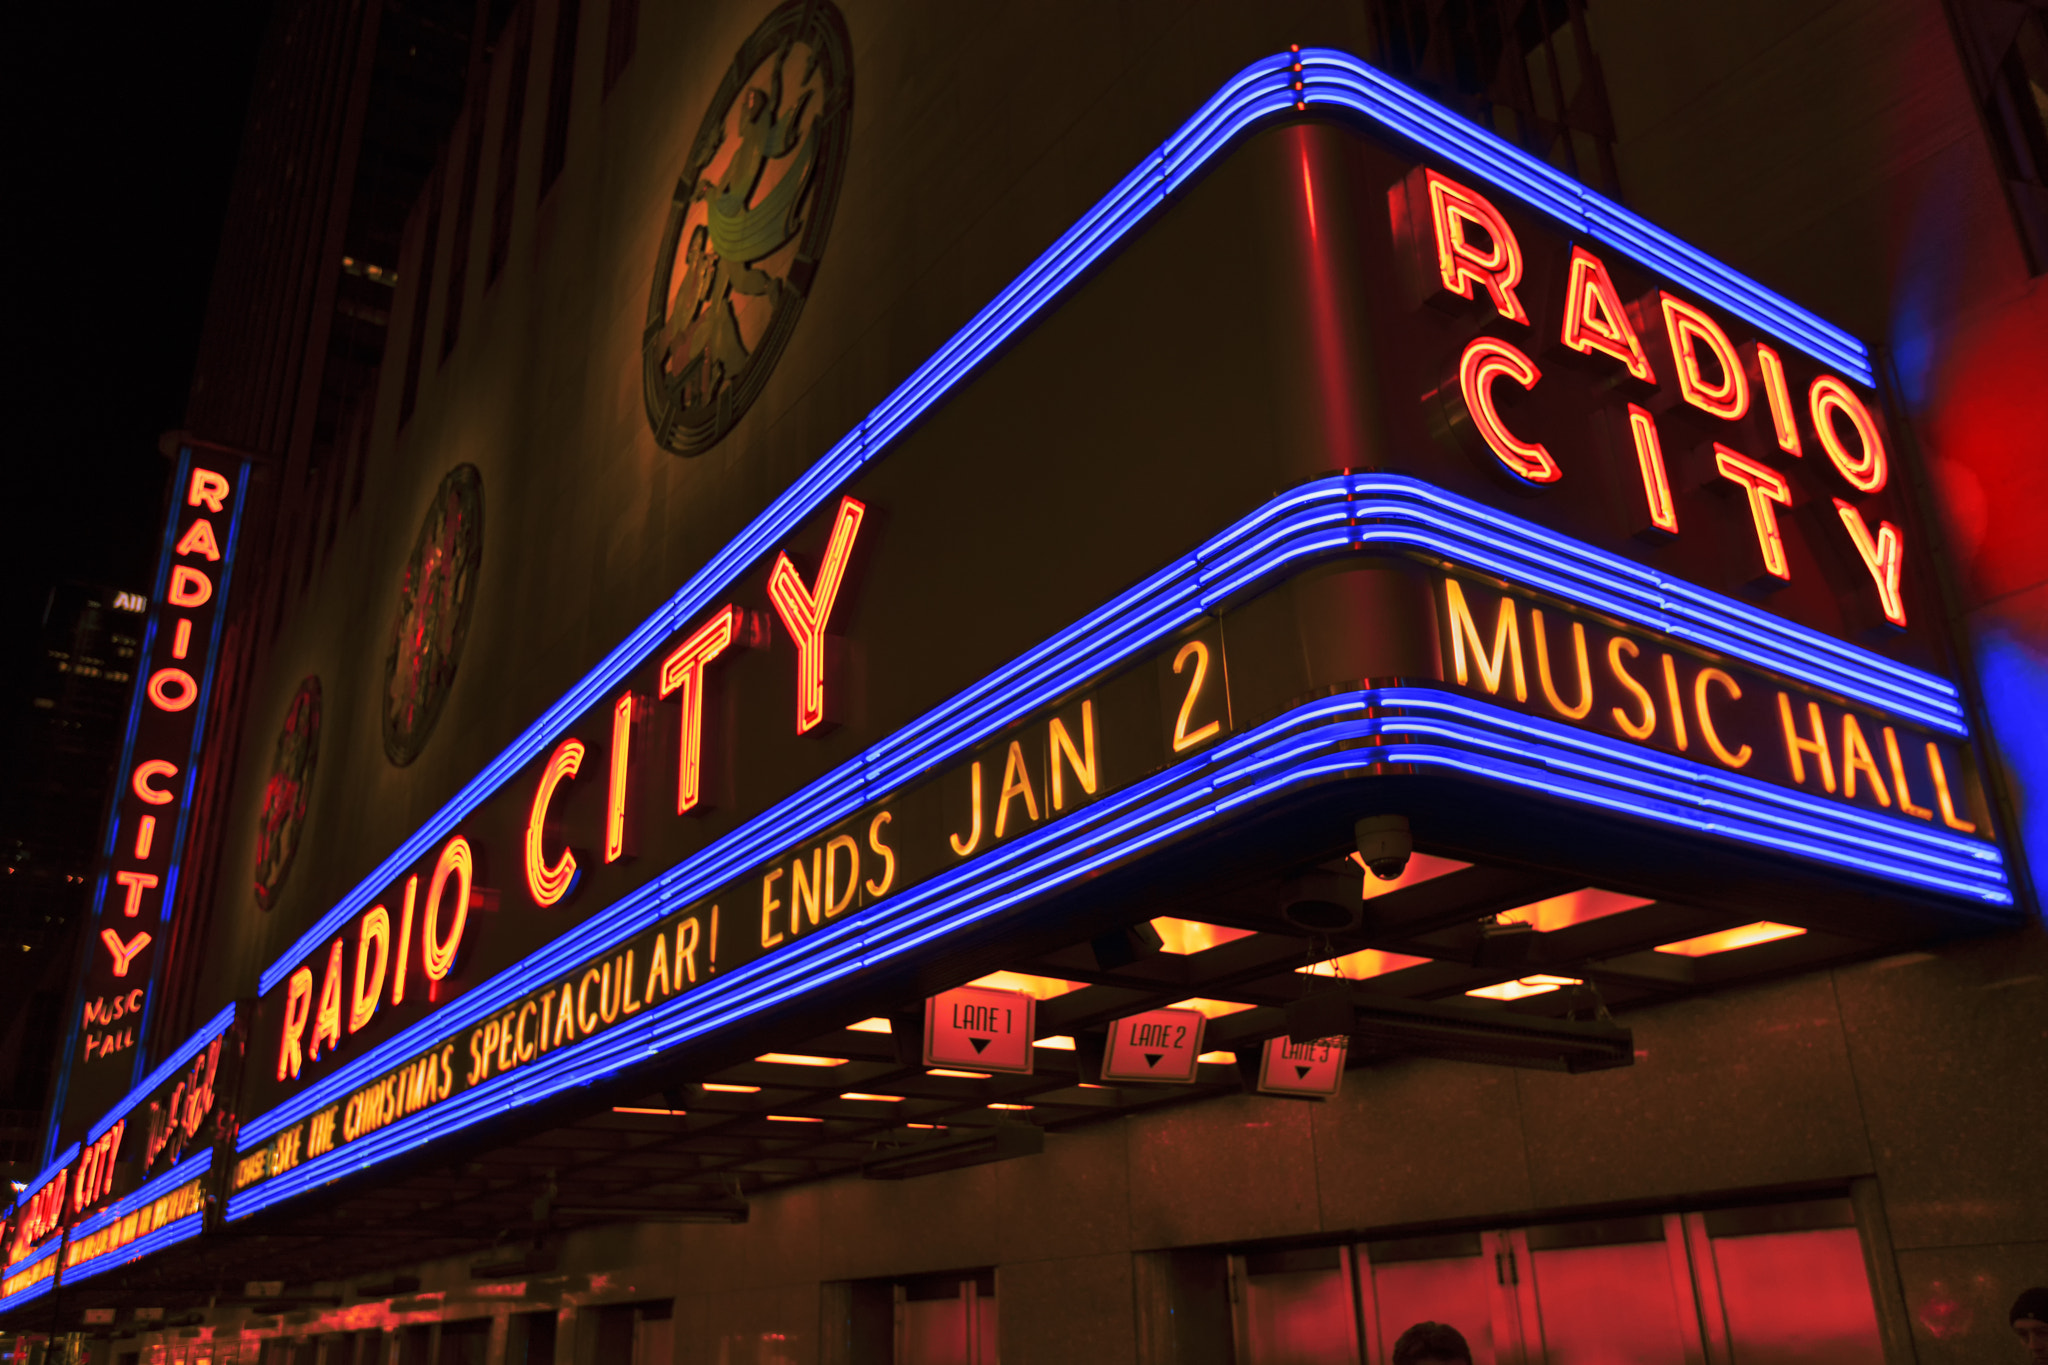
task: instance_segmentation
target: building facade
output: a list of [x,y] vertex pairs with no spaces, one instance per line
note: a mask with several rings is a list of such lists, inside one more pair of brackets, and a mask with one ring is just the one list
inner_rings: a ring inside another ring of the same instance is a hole
[[[2007,1349],[2005,1306],[2048,1274],[2043,1197],[2048,958],[2039,912],[2048,559],[2042,547],[2043,21],[1928,0],[1715,12],[1555,3],[1015,8],[531,1],[498,12],[303,5],[280,14],[179,467],[137,716],[179,710],[163,669],[193,670],[191,759],[118,791],[96,913],[146,1021],[105,1102],[58,1114],[9,1224],[0,1320],[37,1359],[304,1362],[1381,1362],[1410,1322],[1452,1322],[1488,1361],[1984,1360]],[[205,668],[186,660],[175,582],[219,586]],[[181,813],[166,885],[134,822]]]

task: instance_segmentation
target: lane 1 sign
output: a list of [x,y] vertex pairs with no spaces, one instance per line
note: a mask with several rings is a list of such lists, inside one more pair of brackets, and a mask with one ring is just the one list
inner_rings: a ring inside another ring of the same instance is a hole
[[1267,1041],[1263,1050],[1258,1087],[1259,1093],[1325,1098],[1334,1097],[1340,1090],[1348,1048],[1349,1037],[1339,1036],[1298,1043],[1283,1034]]
[[1102,1069],[1104,1082],[1121,1081],[1191,1083],[1195,1080],[1206,1020],[1199,1011],[1186,1009],[1159,1009],[1119,1019],[1111,1027]]
[[969,986],[945,992],[927,999],[924,1051],[924,1065],[1020,1075],[1032,1075],[1035,998],[1020,992]]

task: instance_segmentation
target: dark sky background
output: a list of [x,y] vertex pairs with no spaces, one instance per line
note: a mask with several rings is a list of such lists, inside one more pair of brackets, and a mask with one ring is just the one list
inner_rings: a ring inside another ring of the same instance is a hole
[[0,700],[11,720],[30,672],[51,587],[68,579],[147,592],[169,463],[157,451],[158,435],[181,425],[256,56],[271,6],[263,0],[208,0],[199,4],[88,3],[14,6],[6,23],[8,308],[7,423],[0,465],[6,472],[7,532],[0,547]]

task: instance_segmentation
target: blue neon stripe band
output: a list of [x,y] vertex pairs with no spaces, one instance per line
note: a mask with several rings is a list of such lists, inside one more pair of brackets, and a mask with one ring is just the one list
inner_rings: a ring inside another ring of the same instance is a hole
[[[1364,548],[1422,548],[1551,589],[1568,598],[1589,596],[1570,574],[1574,562],[1612,560],[1639,575],[1632,594],[1590,594],[1593,605],[1650,629],[1712,643],[1748,621],[1799,631],[1742,604],[1705,594],[1674,615],[1655,574],[1404,475],[1357,475],[1320,479],[1293,490],[921,718],[590,918],[516,965],[242,1128],[242,1147],[249,1147],[442,1038],[479,1021],[568,967],[644,930],[678,903],[709,893],[788,845],[816,835],[940,763],[959,757],[989,736],[1143,652],[1230,596],[1328,553]],[[1994,867],[1988,887],[1973,872],[1931,889],[1997,903],[2009,897],[1996,847],[1894,816],[1880,815],[1730,775],[1740,799],[1870,829],[1961,868]],[[1855,652],[1844,647],[1841,666],[1823,669],[1815,684],[1961,727],[1939,703],[1960,709],[1950,684],[1886,663],[1840,687]],[[1892,691],[1919,680],[1910,706]],[[1709,771],[1675,757],[1682,771]],[[1899,873],[1900,880],[1927,887],[1917,876]],[[1357,525],[1332,529],[1332,518]]]
[[[54,1273],[32,1285],[5,1297],[0,1297],[0,1313],[4,1313],[12,1309],[33,1301],[51,1292],[55,1285],[55,1277]],[[25,1267],[33,1265],[36,1258],[28,1258],[21,1263]]]
[[[238,1218],[463,1126],[597,1079],[800,994],[812,991],[1066,886],[1109,864],[1131,858],[1197,826],[1313,783],[1403,767],[1441,770],[1569,799],[1671,827],[1735,837],[1752,844],[1861,871],[1886,862],[1892,875],[1953,891],[1924,850],[1898,851],[1856,822],[1819,823],[1789,802],[1750,802],[1752,780],[1435,689],[1386,688],[1323,699],[1302,707],[878,905],[650,1010],[631,1025],[614,1027],[457,1095],[231,1199],[228,1216]],[[2010,904],[1988,888],[1997,871],[1997,850],[1985,848],[1975,880],[1983,903]],[[692,898],[681,895],[664,908],[676,910]]]
[[236,1006],[228,1005],[153,1070],[88,1130],[85,1140],[86,1146],[96,1141],[119,1120],[193,1058],[233,1023]]
[[[69,1235],[74,1242],[155,1202],[159,1198],[209,1173],[212,1164],[213,1148],[205,1148],[74,1227]],[[203,1230],[204,1212],[202,1208],[130,1242],[61,1270],[66,1286],[190,1237]]]
[[[262,973],[258,990],[265,995],[508,779],[555,742],[564,729],[729,587],[732,582],[1005,343],[1043,312],[1095,262],[1142,226],[1175,190],[1255,126],[1294,107],[1290,53],[1246,66],[1162,145],[754,520]],[[1691,285],[1701,296],[1764,326],[1870,385],[1868,354],[1855,339],[1561,175],[1545,164],[1400,87],[1348,54],[1320,51],[1302,54],[1307,82],[1302,98],[1313,107],[1355,109],[1452,162],[1515,187],[1539,207]]]
[[67,1287],[109,1269],[113,1269],[164,1248],[196,1237],[205,1230],[205,1214],[203,1209],[182,1217],[124,1246],[91,1258],[61,1270],[62,1280]]

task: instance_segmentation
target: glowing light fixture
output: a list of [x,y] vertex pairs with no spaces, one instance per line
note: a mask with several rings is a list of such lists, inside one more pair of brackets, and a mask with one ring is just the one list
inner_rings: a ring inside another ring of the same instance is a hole
[[724,1083],[702,1082],[700,1088],[708,1092],[723,1093],[750,1094],[760,1093],[762,1087],[751,1085]]
[[754,1060],[763,1063],[820,1068],[846,1065],[848,1059],[813,1055],[771,1052],[758,1055]]
[[853,1032],[888,1035],[892,1033],[892,1027],[888,1018],[872,1017],[848,1025],[847,1030]]
[[991,1110],[1004,1111],[1030,1111],[1036,1107],[1029,1104],[1001,1102],[991,1102],[986,1107]]
[[1048,1000],[1083,989],[1085,983],[1069,981],[1063,979],[1032,975],[1005,970],[1000,970],[973,980],[969,985],[983,988],[1019,991],[1037,1000]]
[[1548,975],[1536,975],[1465,992],[1466,996],[1503,1001],[1513,1001],[1553,992],[1564,987],[1582,984],[1579,979]]
[[1367,949],[1294,969],[1299,974],[1334,977],[1349,980],[1364,980],[1427,963],[1432,959],[1373,949]]
[[1169,954],[1190,955],[1251,936],[1254,931],[1227,927],[1193,920],[1170,917],[1152,919],[1151,924],[1163,941],[1162,951]]
[[611,1112],[624,1114],[682,1117],[688,1112],[682,1109],[622,1106],[614,1106]]
[[1035,1040],[1032,1046],[1049,1050],[1070,1051],[1076,1050],[1076,1042],[1071,1036],[1063,1035],[1057,1035]]
[[770,1114],[763,1116],[769,1121],[787,1123],[823,1123],[823,1118],[807,1116]]
[[1803,935],[1807,932],[1806,928],[1765,921],[1760,921],[1730,929],[1656,946],[1654,951],[1671,955],[1694,958],[1716,954]]
[[857,1092],[846,1092],[839,1095],[840,1100],[853,1101],[891,1103],[900,1103],[904,1101],[904,1097],[898,1096]]
[[988,1079],[990,1074],[970,1071],[944,1068],[928,1068],[924,1074],[932,1076],[972,1079]]
[[1220,1018],[1252,1009],[1254,1004],[1205,998],[1189,998],[1175,1003],[1167,1008],[1195,1010],[1208,1019]]
[[1575,925],[1598,920],[1652,903],[1648,898],[1634,897],[1595,888],[1585,888],[1502,912],[1497,918],[1503,923],[1527,924],[1540,932],[1552,932]]

